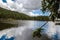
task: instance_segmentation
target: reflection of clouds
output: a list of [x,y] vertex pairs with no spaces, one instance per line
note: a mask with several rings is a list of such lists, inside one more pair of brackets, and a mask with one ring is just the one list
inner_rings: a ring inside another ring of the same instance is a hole
[[[0,37],[5,34],[8,36],[9,39],[10,37],[15,36],[15,40],[29,40],[27,39],[32,40],[32,33],[34,31],[30,28],[25,26],[26,27],[19,27],[17,28],[4,30],[5,31],[1,32],[0,33],[4,33],[2,34],[0,34]],[[7,32],[7,30],[8,30],[8,31]]]
[[3,35],[7,35],[8,37],[9,38],[14,35],[15,31],[14,33],[15,28],[10,28],[12,29],[7,29],[0,31],[0,37]]
[[22,21],[24,20],[18,20],[18,26],[24,26],[32,28],[34,27],[34,22],[36,21],[30,21],[26,20]]
[[[58,39],[60,40],[60,25],[55,25],[55,23],[50,21],[49,23],[48,21],[48,25],[49,25],[46,31],[46,33],[50,39],[51,38],[53,37],[53,39]],[[54,37],[55,37],[56,38],[54,38]]]
[[[18,19],[18,25],[19,27],[16,28],[6,29],[6,30],[0,31],[0,36],[2,36],[2,35],[7,33],[7,35],[9,38],[14,35],[15,36],[15,40],[34,40],[32,39],[32,32],[33,32],[33,30],[41,26],[41,25],[43,25],[43,23],[45,23],[45,22],[40,22],[40,21],[22,21],[22,20],[19,21]],[[52,37],[53,35],[55,35],[56,32],[56,28],[58,33],[58,36],[60,38],[60,27],[59,26],[56,27],[53,22],[50,21],[50,22],[48,22],[48,25],[44,26],[43,28],[45,28],[46,29],[44,34],[47,34],[47,36],[49,38]],[[42,40],[46,39],[44,37],[46,36],[46,35],[44,36],[44,35],[42,35],[43,37],[41,37]],[[22,25],[22,24],[24,24]],[[46,27],[47,26],[47,27]],[[43,38],[44,38],[44,39]],[[36,40],[36,39],[35,39]]]
[[54,23],[55,22],[49,22],[48,24],[49,26],[47,30],[47,32],[48,36],[52,37],[52,34],[53,36],[56,32],[56,27]]
[[[32,40],[32,31],[33,33],[32,29],[25,27],[20,27],[22,28],[17,28],[15,36],[16,36],[15,39],[16,40],[29,40],[27,39]],[[21,35],[20,33],[21,31]],[[22,29],[23,29],[23,30],[22,31]]]
[[59,40],[60,38],[60,25],[57,25],[56,30],[56,31],[58,35]]
[[[20,23],[19,24],[21,24],[22,26],[19,25],[20,27],[17,27],[17,28],[11,28],[11,29],[7,29],[0,32],[1,37],[3,34],[7,34],[8,38],[10,38],[11,36],[15,36],[15,40],[32,40],[32,32],[34,31],[31,28],[33,28],[31,27],[34,23],[32,21],[19,21]],[[24,24],[23,26],[22,24]],[[3,34],[1,34],[2,32]],[[22,24],[21,23],[22,23]],[[30,25],[29,25],[30,24]],[[8,31],[7,30],[8,30]]]

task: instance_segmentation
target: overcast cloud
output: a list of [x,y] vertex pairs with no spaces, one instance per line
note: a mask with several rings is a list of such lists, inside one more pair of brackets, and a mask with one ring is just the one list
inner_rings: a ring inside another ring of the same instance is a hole
[[[0,7],[1,7],[12,10],[12,11],[16,11],[25,13],[29,15],[30,15],[30,12],[32,16],[33,15],[32,10],[36,10],[41,8],[41,0],[13,0],[15,1],[10,0],[6,0],[7,3],[5,3],[1,0],[0,1]],[[38,14],[37,13],[37,15],[38,15]]]

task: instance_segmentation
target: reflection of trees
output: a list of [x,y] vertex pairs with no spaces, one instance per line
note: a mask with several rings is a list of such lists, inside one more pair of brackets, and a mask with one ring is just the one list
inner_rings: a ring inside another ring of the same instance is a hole
[[8,28],[17,27],[17,24],[5,23],[0,22],[0,30],[3,30]]
[[[60,16],[59,12],[60,14],[60,0],[42,0],[42,9],[43,13],[47,11],[52,13],[51,14],[50,16],[49,16],[52,21],[55,21],[55,18],[58,18],[58,13],[59,15]],[[40,35],[41,34],[41,28],[38,28],[40,31],[36,31],[35,33]],[[38,36],[37,34],[36,36]]]
[[40,38],[36,37],[32,40],[53,40],[50,38],[45,34],[43,34]]
[[47,22],[43,24],[40,28],[36,29],[33,33],[33,37],[37,37],[36,36],[40,38],[42,35],[41,34],[42,30],[45,30],[41,27],[44,27],[48,22],[47,20]]

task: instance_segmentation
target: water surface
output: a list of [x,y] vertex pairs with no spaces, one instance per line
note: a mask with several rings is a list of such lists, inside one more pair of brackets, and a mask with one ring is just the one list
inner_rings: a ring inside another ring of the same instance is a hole
[[[43,26],[44,30],[43,29],[42,33],[47,34],[49,38],[55,39],[55,34],[59,33],[57,34],[60,35],[60,33],[59,29],[60,29],[59,25],[57,26],[55,26],[55,23],[50,21],[45,25],[44,24],[47,22],[45,21],[32,21],[26,20],[28,21],[24,20],[17,20],[18,26],[19,27],[13,28],[12,28],[0,31],[0,36],[4,35],[5,34],[9,37],[7,38],[13,37],[11,36],[15,37],[15,40],[33,40],[32,36],[32,32],[36,29],[42,26],[43,25],[45,26]],[[60,37],[60,36],[58,36],[58,40]],[[37,40],[36,38],[35,40]]]

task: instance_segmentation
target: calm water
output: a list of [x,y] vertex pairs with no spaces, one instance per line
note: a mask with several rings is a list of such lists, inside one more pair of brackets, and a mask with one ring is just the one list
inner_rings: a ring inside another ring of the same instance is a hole
[[[47,22],[45,21],[29,21],[23,20],[25,21],[21,20],[18,20],[17,23],[18,23],[18,27],[16,28],[12,28],[0,31],[0,37],[1,39],[2,35],[6,35],[8,38],[15,37],[15,40],[33,40],[32,36],[32,32],[36,29],[40,27]],[[48,22],[43,28],[45,29],[41,32],[44,34],[47,34],[49,38],[53,38],[51,39],[56,40],[54,39],[59,40],[60,36],[60,32],[59,29],[60,29],[59,25],[57,26],[55,26],[53,22],[49,21],[51,22]],[[33,39],[36,40],[38,39]]]

